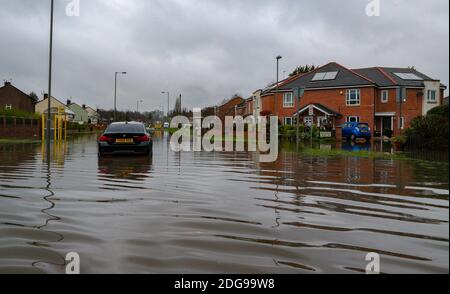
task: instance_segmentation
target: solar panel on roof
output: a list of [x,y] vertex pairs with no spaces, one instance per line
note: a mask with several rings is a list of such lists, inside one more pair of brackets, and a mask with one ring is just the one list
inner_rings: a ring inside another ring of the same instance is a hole
[[338,73],[337,71],[333,72],[327,72],[324,78],[324,80],[334,80],[336,77]]
[[327,73],[316,73],[313,78],[312,81],[319,81],[323,80],[326,74]]
[[316,73],[312,79],[312,81],[317,81],[332,80],[336,79],[338,72],[339,71],[336,71],[332,72],[328,72]]
[[411,73],[393,73],[397,76],[404,80],[424,80],[416,75],[417,74]]

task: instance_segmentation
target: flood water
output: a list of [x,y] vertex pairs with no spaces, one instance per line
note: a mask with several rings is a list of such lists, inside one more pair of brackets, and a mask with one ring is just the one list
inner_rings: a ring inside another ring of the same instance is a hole
[[153,160],[143,157],[118,157],[97,159],[96,136],[90,135],[70,139],[66,145],[54,150],[50,168],[43,158],[40,145],[0,145],[0,273],[65,273],[65,254],[76,251],[81,257],[81,273],[365,273],[367,253],[380,253],[382,273],[449,273],[449,160],[429,161],[419,159],[397,160],[341,156],[337,157],[309,156],[289,146],[282,148],[278,159],[275,163],[259,163],[255,153],[175,153],[171,151],[165,138],[155,138]]

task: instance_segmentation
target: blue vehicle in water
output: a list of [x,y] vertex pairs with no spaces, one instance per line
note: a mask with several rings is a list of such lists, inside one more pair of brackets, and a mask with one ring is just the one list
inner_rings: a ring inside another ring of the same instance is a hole
[[342,134],[343,138],[347,138],[347,140],[354,141],[357,139],[366,139],[368,142],[371,138],[371,130],[368,123],[350,122],[346,123],[342,126]]

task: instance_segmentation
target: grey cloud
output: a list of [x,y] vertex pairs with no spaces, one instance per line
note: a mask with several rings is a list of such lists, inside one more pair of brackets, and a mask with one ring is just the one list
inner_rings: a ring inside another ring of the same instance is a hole
[[[65,16],[65,6],[70,0],[57,0],[55,31],[54,95],[63,99],[71,97],[79,102],[106,108],[112,107],[114,71],[127,71],[129,75],[119,78],[119,106],[123,109],[134,109],[137,99],[144,99],[146,108],[152,109],[167,105],[161,91],[168,90],[173,94],[183,93],[184,101],[189,107],[211,105],[237,92],[245,96],[275,79],[275,55],[283,54],[282,71],[289,71],[299,64],[323,64],[329,61],[337,61],[350,67],[376,66],[414,66],[448,85],[449,75],[448,64],[449,60],[448,1],[440,0],[423,1],[381,0],[382,16],[371,19],[365,15],[365,7],[369,0],[325,1],[301,0],[250,0],[234,1],[216,0],[81,0],[81,17],[69,17]],[[27,91],[42,92],[47,88],[48,13],[49,1],[23,0],[0,0],[0,78],[13,78],[15,84]]]

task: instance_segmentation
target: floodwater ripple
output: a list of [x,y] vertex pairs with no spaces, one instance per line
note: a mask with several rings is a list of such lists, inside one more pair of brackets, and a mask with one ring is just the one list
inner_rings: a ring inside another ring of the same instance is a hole
[[41,145],[0,145],[0,273],[63,273],[66,253],[79,252],[82,273],[364,273],[367,252],[380,253],[382,273],[449,273],[449,194],[448,163],[419,160],[393,160],[351,157],[318,157],[306,156],[292,148],[281,148],[278,160],[272,163],[259,163],[257,154],[241,152],[219,153],[175,153],[170,150],[166,137],[155,138],[153,159],[142,157],[97,157],[95,136],[80,136],[68,141],[66,145],[53,150],[50,164],[43,158]]

